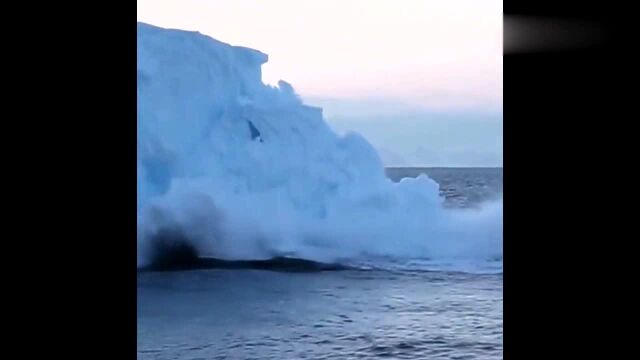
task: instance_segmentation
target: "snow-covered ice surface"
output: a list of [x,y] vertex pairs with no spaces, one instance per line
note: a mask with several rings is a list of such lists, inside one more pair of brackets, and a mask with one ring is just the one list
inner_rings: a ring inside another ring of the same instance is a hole
[[425,176],[394,182],[388,179],[376,151],[364,138],[354,133],[340,137],[324,121],[321,109],[303,104],[290,84],[282,81],[274,88],[261,81],[261,65],[267,61],[267,55],[255,50],[226,44],[195,32],[163,29],[139,22],[137,51],[138,105],[138,241],[139,265],[146,264],[149,244],[163,231],[177,232],[195,246],[201,255],[229,259],[259,259],[277,256],[291,256],[319,261],[334,261],[369,264],[377,259],[391,259],[389,263],[405,263],[430,269],[441,264],[467,271],[496,271],[496,259],[502,259],[502,200],[487,203],[480,209],[445,209],[437,183]]

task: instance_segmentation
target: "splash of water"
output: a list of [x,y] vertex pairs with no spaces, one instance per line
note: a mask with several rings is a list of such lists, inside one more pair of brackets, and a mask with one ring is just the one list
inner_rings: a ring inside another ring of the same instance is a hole
[[436,183],[425,175],[395,183],[387,179],[376,151],[364,138],[354,133],[338,137],[323,120],[322,110],[303,104],[290,85],[282,81],[275,87],[262,84],[261,67],[268,56],[256,50],[228,45],[198,33],[164,29],[138,23],[138,245],[140,266],[147,262],[149,245],[162,234],[172,232],[189,241],[201,255],[227,259],[262,259],[277,256],[292,256],[320,261],[371,259],[376,257],[487,260],[502,255],[502,201],[480,210],[445,210]]

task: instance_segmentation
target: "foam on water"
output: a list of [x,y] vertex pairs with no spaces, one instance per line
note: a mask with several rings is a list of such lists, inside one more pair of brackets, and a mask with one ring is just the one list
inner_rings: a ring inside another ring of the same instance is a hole
[[276,88],[262,83],[260,66],[267,61],[267,55],[255,50],[229,45],[197,33],[165,29],[138,23],[138,235],[139,265],[146,264],[148,245],[161,233],[170,230],[189,240],[201,255],[227,259],[261,259],[277,256],[292,256],[319,261],[348,261],[380,257],[426,259],[448,263],[483,262],[502,257],[502,202],[498,201],[478,210],[448,210],[443,207],[437,183],[425,176],[394,182],[388,180],[376,151],[364,138],[354,132],[340,137],[324,121],[321,109],[303,104],[290,85],[282,80]]

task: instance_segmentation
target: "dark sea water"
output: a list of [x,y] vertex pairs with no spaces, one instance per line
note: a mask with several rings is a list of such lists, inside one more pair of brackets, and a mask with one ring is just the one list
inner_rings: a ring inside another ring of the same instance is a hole
[[[503,338],[502,325],[502,274],[480,274],[457,272],[414,270],[403,266],[384,270],[357,270],[305,273],[278,272],[254,270],[208,270],[138,274],[138,359],[502,359]],[[502,190],[502,169],[415,169],[388,169],[388,176],[393,179],[425,172],[440,184],[447,206],[472,207],[486,200],[498,197]]]

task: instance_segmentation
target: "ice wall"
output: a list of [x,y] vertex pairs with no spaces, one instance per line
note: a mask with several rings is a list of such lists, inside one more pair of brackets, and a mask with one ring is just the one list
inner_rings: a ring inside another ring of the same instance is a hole
[[143,265],[147,247],[160,233],[171,231],[193,243],[203,255],[227,258],[263,258],[279,255],[289,255],[317,260],[356,259],[380,257],[417,258],[484,258],[502,256],[502,207],[483,212],[443,210],[436,183],[425,176],[393,183],[387,179],[376,151],[362,136],[352,133],[340,138],[323,120],[321,109],[303,105],[290,84],[281,81],[276,88],[261,83],[261,65],[267,61],[267,55],[255,50],[226,44],[195,32],[163,29],[139,22],[137,51],[138,103],[138,230],[139,262]]

